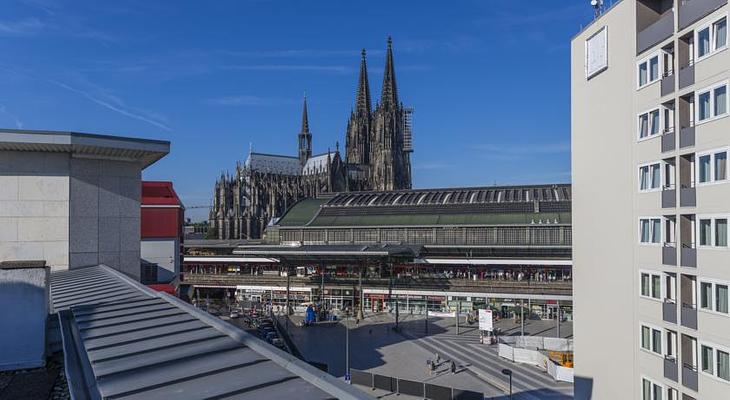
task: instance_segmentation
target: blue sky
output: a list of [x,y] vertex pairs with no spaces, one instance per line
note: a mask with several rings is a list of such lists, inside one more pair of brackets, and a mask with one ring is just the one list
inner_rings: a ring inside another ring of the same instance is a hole
[[[414,187],[436,187],[561,182],[570,181],[569,40],[593,15],[587,0],[519,1],[513,0],[417,1],[184,1],[120,0],[112,2],[91,1],[3,0],[0,8],[0,126],[10,128],[67,130],[171,140],[172,153],[144,172],[144,179],[172,180],[187,206],[209,204],[214,180],[222,170],[234,170],[236,161],[245,159],[251,142],[256,151],[295,155],[303,92],[307,93],[315,152],[324,152],[338,141],[344,146],[344,134],[356,87],[360,48],[367,49],[372,98],[379,98],[387,35],[393,36],[396,71],[401,101],[414,107]],[[188,214],[198,220],[205,210],[191,210]]]

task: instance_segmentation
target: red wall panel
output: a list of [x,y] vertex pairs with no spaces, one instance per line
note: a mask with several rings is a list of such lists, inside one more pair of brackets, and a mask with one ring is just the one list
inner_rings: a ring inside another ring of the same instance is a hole
[[181,209],[177,208],[152,208],[146,207],[141,209],[141,238],[174,238],[180,236],[181,228],[182,224]]

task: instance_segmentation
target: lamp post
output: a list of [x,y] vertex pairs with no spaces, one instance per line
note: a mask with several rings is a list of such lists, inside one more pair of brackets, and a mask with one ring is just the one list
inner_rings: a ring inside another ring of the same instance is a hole
[[509,377],[509,396],[510,400],[512,400],[512,371],[509,369],[504,369],[501,372]]
[[346,364],[345,379],[349,381],[350,374],[349,363],[349,312],[346,311],[346,321],[345,325],[346,331]]

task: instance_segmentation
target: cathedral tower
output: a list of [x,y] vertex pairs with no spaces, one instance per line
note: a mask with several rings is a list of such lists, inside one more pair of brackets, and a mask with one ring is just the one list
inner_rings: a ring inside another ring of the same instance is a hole
[[347,164],[362,166],[370,163],[370,141],[371,119],[371,103],[366,61],[366,53],[364,48],[361,54],[360,70],[354,110],[351,114],[348,124],[346,138],[346,160]]
[[303,166],[312,155],[312,136],[309,130],[307,104],[305,94],[304,98],[302,120],[300,132],[298,135],[298,142],[299,156],[300,164]]
[[403,106],[399,103],[396,82],[391,38],[389,36],[387,47],[386,60],[380,101],[376,106],[372,121],[371,144],[371,177],[374,190],[395,190],[411,188],[410,165],[410,155],[404,148],[404,113]]

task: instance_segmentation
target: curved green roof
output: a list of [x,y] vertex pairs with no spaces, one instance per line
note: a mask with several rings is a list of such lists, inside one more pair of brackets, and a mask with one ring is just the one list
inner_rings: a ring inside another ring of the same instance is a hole
[[327,202],[328,199],[312,198],[307,198],[296,203],[286,212],[278,222],[277,225],[282,226],[302,226],[307,224],[316,215],[319,210],[321,205]]

